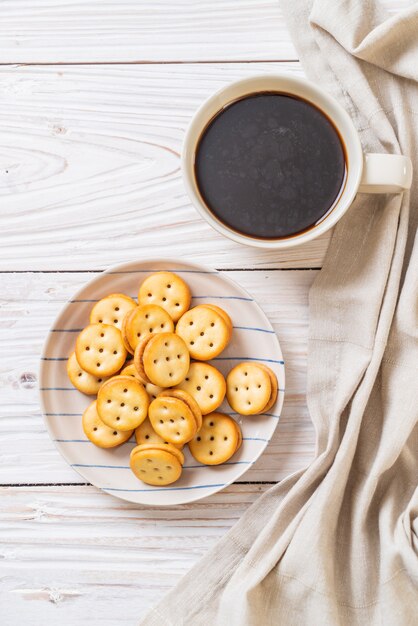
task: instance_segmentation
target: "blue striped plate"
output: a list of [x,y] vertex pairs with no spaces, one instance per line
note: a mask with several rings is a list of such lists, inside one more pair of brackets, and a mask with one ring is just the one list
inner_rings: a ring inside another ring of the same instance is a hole
[[[222,273],[199,265],[180,261],[162,259],[133,262],[113,267],[87,283],[66,305],[56,320],[48,335],[41,358],[40,377],[41,404],[48,432],[65,460],[87,481],[113,495],[126,500],[147,505],[176,505],[193,501],[215,493],[241,477],[263,452],[271,438],[277,425],[284,400],[285,375],[283,358],[278,339],[267,317],[248,292]],[[112,292],[122,292],[136,298],[139,285],[148,274],[160,270],[173,271],[183,277],[190,286],[193,297],[192,305],[208,302],[220,305],[232,318],[234,330],[231,342],[223,353],[212,362],[224,375],[240,361],[251,360],[268,364],[277,374],[280,388],[276,404],[263,416],[244,417],[233,413],[226,401],[219,410],[231,415],[240,423],[243,434],[243,445],[228,463],[214,467],[202,466],[193,459],[186,445],[184,470],[178,482],[166,487],[153,487],[141,483],[129,470],[129,453],[136,443],[132,440],[115,449],[108,450],[97,448],[85,438],[81,424],[81,415],[92,399],[73,389],[66,375],[66,360],[73,349],[77,333],[87,324],[92,303]]]

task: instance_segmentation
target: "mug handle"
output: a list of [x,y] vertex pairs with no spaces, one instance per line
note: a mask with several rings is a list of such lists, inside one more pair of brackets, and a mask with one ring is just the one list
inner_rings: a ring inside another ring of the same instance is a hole
[[363,193],[401,193],[411,187],[413,166],[410,158],[402,155],[369,153],[364,155],[363,172],[358,192]]

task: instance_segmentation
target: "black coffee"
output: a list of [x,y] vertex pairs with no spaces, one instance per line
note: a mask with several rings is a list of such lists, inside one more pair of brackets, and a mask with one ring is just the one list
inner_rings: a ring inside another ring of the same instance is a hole
[[195,175],[202,198],[209,209],[220,221],[238,232],[259,238],[279,238],[295,234],[308,229],[317,223],[332,209],[344,185],[346,166],[343,146],[338,133],[329,119],[317,108],[304,100],[288,95],[268,92],[252,95],[231,103],[213,118],[202,134],[197,147],[195,163]]

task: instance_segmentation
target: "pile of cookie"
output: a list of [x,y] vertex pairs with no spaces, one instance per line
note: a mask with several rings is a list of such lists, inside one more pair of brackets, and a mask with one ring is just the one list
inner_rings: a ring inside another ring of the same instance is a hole
[[184,462],[183,447],[187,443],[193,457],[202,464],[218,465],[230,459],[243,442],[239,424],[232,417],[216,411],[226,397],[233,410],[242,415],[255,415],[269,410],[276,400],[278,388],[275,374],[266,365],[250,362],[240,363],[229,372],[227,379],[208,361],[218,356],[230,342],[233,328],[229,315],[221,308],[210,303],[190,308],[192,294],[187,284],[175,273],[162,271],[149,275],[140,286],[137,303],[131,297],[118,293],[108,295],[96,303],[91,310],[89,325],[79,333],[74,351],[68,359],[67,371],[72,384],[84,394],[98,396],[85,411],[82,418],[83,430],[90,441],[101,448],[112,448],[126,442],[134,433],[137,445],[131,452],[130,465],[134,475],[149,485],[168,485],[179,479]]

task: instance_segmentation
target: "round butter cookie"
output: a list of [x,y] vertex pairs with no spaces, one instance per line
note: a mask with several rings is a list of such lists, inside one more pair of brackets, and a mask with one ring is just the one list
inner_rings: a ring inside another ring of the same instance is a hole
[[159,395],[161,397],[173,397],[181,400],[190,408],[196,420],[197,431],[201,428],[202,424],[202,413],[200,408],[198,404],[191,394],[183,390],[177,388],[175,389],[167,389],[162,391]]
[[97,410],[102,421],[110,427],[120,430],[133,430],[143,422],[146,418],[149,405],[149,399],[143,385],[133,377],[129,376],[115,376],[102,385],[99,391],[97,401]]
[[141,444],[132,450],[130,457],[130,467],[135,476],[148,485],[163,486],[173,483],[180,478],[182,471],[182,465],[176,456],[170,451],[162,450],[158,448],[150,449],[143,449]]
[[269,376],[271,384],[271,395],[269,400],[266,405],[263,409],[263,413],[269,411],[275,403],[277,399],[278,393],[278,383],[277,378],[274,372],[269,367],[262,363],[258,363],[258,366],[262,368]]
[[[168,442],[164,441],[154,430],[150,421],[148,417],[141,425],[136,428],[135,433],[135,437],[137,444],[168,444]],[[183,444],[170,444],[181,450],[183,448]]]
[[180,277],[173,273],[162,271],[153,274],[146,278],[140,287],[139,291],[138,300],[139,304],[155,304],[160,306],[166,310],[175,323],[190,306],[191,299],[191,295],[189,287]]
[[199,406],[203,415],[213,412],[221,405],[224,399],[226,391],[226,383],[224,377],[216,368],[209,364],[204,362],[191,362],[186,378],[175,388],[188,392],[195,399]]
[[197,432],[197,427],[196,418],[192,411],[186,403],[179,399],[174,397],[165,397],[159,396],[149,405],[149,417],[152,427],[163,440],[175,444],[183,444],[191,440]]
[[83,414],[82,421],[82,426],[85,434],[89,440],[97,446],[103,448],[110,448],[115,447],[125,442],[131,437],[133,430],[123,431],[108,427],[100,418],[97,412],[97,402],[95,401],[89,405]]
[[231,336],[229,328],[223,317],[218,312],[203,305],[200,305],[191,309],[184,314],[177,323],[176,332],[185,342],[192,358],[198,360],[206,361],[214,358],[220,354],[228,344]]
[[90,314],[90,324],[102,323],[104,324],[113,325],[121,331],[123,320],[126,314],[137,306],[136,302],[131,298],[123,294],[115,293],[117,294],[111,294],[98,301],[93,307]]
[[138,352],[135,353],[135,364],[140,374],[144,371],[147,380],[160,387],[171,387],[179,384],[186,376],[189,368],[190,360],[189,352],[185,343],[182,338],[173,333],[163,333],[154,335],[145,343],[140,343],[137,348]]
[[124,364],[127,354],[126,349],[122,341],[121,333],[119,329],[112,325],[100,324],[91,324],[81,331],[77,339],[75,352],[77,361],[82,368],[89,373],[99,377],[110,376],[118,372]]
[[75,353],[74,351],[70,356],[67,362],[67,373],[70,380],[74,387],[86,395],[96,395],[100,387],[108,378],[106,377],[98,377],[91,374],[81,368],[77,361]]
[[169,314],[161,306],[150,304],[136,307],[134,311],[130,314],[129,318],[126,323],[126,336],[129,344],[134,351],[141,338],[148,334],[157,333],[170,332],[174,332],[174,324]]
[[262,413],[265,409],[272,397],[272,383],[268,372],[257,364],[250,362],[243,362],[234,367],[229,373],[226,379],[227,390],[226,393],[228,401],[233,410],[242,415],[253,415]]
[[227,461],[237,450],[241,444],[242,439],[240,435],[240,429],[238,424],[230,417],[221,413],[216,412],[203,416],[203,421],[202,428],[189,443],[190,452],[197,461],[203,464],[210,465],[218,465]]

